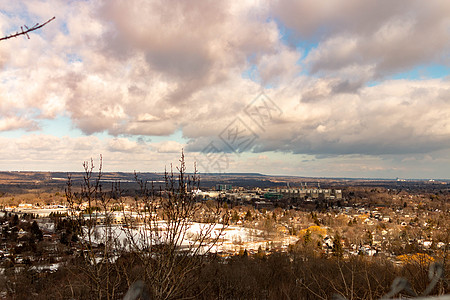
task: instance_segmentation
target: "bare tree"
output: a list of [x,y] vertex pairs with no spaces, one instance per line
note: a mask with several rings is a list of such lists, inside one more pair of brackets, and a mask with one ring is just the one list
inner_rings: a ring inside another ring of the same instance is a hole
[[76,267],[77,271],[84,275],[88,279],[85,283],[90,288],[91,297],[99,299],[114,299],[117,288],[120,283],[120,278],[116,277],[117,271],[115,261],[117,252],[121,249],[116,244],[117,235],[112,226],[113,216],[110,208],[117,197],[118,185],[113,185],[110,192],[103,192],[101,181],[102,177],[102,157],[100,157],[98,171],[94,172],[95,167],[92,159],[83,163],[84,170],[82,183],[79,192],[73,191],[72,182],[70,176],[67,184],[66,195],[70,210],[69,220],[74,224],[77,243],[81,249],[81,257],[83,258]]
[[[124,211],[126,223],[125,230],[130,251],[136,254],[144,268],[142,276],[148,287],[150,295],[155,299],[181,299],[185,297],[188,289],[196,284],[196,274],[209,257],[219,242],[228,224],[229,217],[227,212],[219,205],[212,207],[196,202],[192,189],[198,189],[199,177],[195,168],[193,175],[187,175],[183,152],[175,175],[172,168],[169,172],[165,172],[165,188],[156,189],[135,176],[140,186],[140,196],[136,197],[133,205],[129,212]],[[202,210],[204,223],[192,223],[198,211]]]
[[[82,256],[72,274],[79,276],[78,284],[83,285],[93,299],[113,299],[119,296],[119,289],[123,294],[123,288],[132,287],[134,281],[139,280],[152,299],[181,299],[185,297],[200,294],[203,289],[198,289],[201,267],[211,259],[228,225],[229,213],[220,205],[207,205],[196,200],[193,190],[199,188],[199,176],[195,169],[192,175],[186,173],[184,154],[182,153],[179,166],[165,173],[164,185],[158,189],[135,174],[139,189],[133,200],[123,196],[119,183],[114,183],[109,191],[102,190],[102,163],[101,158],[98,172],[94,172],[94,164],[92,160],[83,164],[84,170],[81,187],[75,191],[70,176],[66,190],[66,197],[70,207],[70,219],[77,225],[78,243]],[[199,219],[203,221],[194,222]]]

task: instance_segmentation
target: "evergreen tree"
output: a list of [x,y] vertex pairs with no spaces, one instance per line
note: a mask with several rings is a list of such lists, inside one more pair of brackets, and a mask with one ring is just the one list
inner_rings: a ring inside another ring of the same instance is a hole
[[31,226],[31,229],[30,229],[33,236],[40,241],[43,239],[43,234],[38,225],[36,221],[34,221]]
[[343,256],[343,248],[340,235],[338,234],[340,233],[336,233],[333,240],[333,245],[332,250],[333,256],[335,256],[339,258],[342,258]]

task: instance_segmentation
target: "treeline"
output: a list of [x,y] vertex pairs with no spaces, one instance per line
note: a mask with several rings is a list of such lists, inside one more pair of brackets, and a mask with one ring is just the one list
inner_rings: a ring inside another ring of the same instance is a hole
[[[179,281],[174,280],[173,285],[177,285],[177,293],[165,299],[329,299],[337,294],[349,299],[378,299],[388,293],[395,278],[401,276],[407,278],[415,292],[419,294],[425,290],[429,282],[428,275],[428,265],[417,263],[409,263],[401,267],[395,266],[387,260],[363,257],[357,257],[345,260],[308,257],[301,253],[279,253],[268,256],[251,257],[244,255],[225,258],[211,256],[208,260],[202,260],[203,264],[191,272],[189,277]],[[108,274],[103,273],[101,278],[91,278],[85,270],[90,267],[84,259],[76,258],[56,272],[44,276],[35,272],[29,267],[13,275],[16,294],[8,295],[4,299],[77,299],[122,299],[132,283],[145,277],[145,269],[136,255],[129,253],[120,257],[110,266]],[[432,294],[450,293],[448,282],[440,281],[433,290]],[[162,299],[157,295],[152,294],[152,287],[146,286],[147,291],[152,299]],[[174,279],[181,274],[174,270]],[[96,280],[100,280],[101,286],[99,291]],[[196,256],[191,259],[201,259]]]

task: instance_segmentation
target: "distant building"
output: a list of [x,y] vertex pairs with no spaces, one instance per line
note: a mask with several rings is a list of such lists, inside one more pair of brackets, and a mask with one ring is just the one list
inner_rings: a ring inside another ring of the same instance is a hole
[[305,199],[303,198],[322,199],[342,199],[342,190],[332,189],[310,188],[305,188],[303,187],[299,189],[283,189],[279,190],[282,195],[287,197]]
[[274,192],[268,192],[264,194],[264,198],[270,200],[278,200],[282,198],[284,196],[280,193]]
[[232,189],[232,185],[228,184],[216,184],[216,191],[227,191]]

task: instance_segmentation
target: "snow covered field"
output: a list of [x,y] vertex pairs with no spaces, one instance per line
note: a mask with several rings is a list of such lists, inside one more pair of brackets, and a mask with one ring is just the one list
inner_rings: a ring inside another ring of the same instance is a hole
[[[229,226],[224,228],[218,223],[211,231],[209,238],[214,240],[220,234],[218,243],[211,248],[211,252],[217,252],[236,253],[243,249],[250,251],[257,251],[259,247],[265,249],[274,246],[278,248],[286,248],[288,245],[296,242],[298,238],[294,236],[284,236],[273,239],[263,238],[262,231],[250,228],[239,226]],[[167,224],[161,220],[158,224],[158,231],[151,231],[141,226],[133,229],[125,228],[120,225],[116,225],[111,228],[110,235],[117,244],[122,246],[129,247],[127,241],[127,237],[133,236],[136,243],[141,247],[145,246],[145,240],[150,240],[157,244],[167,240]],[[197,237],[208,229],[210,225],[201,223],[190,223],[187,229],[184,238],[179,244],[182,248],[186,248],[195,243]],[[94,235],[95,241],[100,242],[106,231],[106,227],[102,226],[97,226]]]

